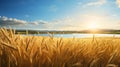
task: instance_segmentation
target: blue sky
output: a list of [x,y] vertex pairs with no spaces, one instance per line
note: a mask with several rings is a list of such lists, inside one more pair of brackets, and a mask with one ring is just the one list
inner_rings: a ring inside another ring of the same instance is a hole
[[[0,13],[2,16],[13,17],[18,19],[22,19],[30,21],[38,20],[40,19],[47,20],[51,20],[55,18],[57,18],[64,17],[67,13],[69,14],[75,6],[75,3],[77,3],[73,0],[69,1],[71,0],[64,0],[66,1],[62,0],[0,0],[1,1],[0,4],[0,11],[1,9]],[[29,19],[28,17],[29,15]]]
[[109,29],[120,29],[120,0],[0,0],[0,25],[1,27],[5,26],[6,27],[10,27],[20,29],[29,29],[46,30],[80,30],[92,28]]

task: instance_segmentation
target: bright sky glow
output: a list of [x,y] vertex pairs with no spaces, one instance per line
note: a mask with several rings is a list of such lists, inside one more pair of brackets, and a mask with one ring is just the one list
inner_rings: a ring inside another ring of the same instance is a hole
[[100,27],[96,24],[94,23],[87,26],[89,27],[87,28],[92,29],[98,29]]

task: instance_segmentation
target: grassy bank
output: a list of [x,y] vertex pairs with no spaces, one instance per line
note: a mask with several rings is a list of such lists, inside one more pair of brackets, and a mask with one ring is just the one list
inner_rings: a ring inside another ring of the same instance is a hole
[[107,38],[101,37],[103,38],[97,38],[93,36],[93,38],[68,38],[70,39],[64,38],[55,38],[51,36],[47,37],[35,36],[25,36],[17,35],[13,34],[16,32],[12,31],[13,30],[8,31],[5,29],[0,29],[0,67],[111,67],[109,66],[114,67],[120,66],[120,38],[110,37],[112,38]]

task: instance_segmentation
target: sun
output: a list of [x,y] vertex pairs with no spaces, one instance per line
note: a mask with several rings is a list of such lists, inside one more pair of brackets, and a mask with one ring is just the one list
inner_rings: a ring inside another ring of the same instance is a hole
[[89,24],[88,27],[90,29],[98,29],[100,27],[95,23],[91,23],[93,24]]
[[84,24],[83,22],[84,27],[83,25],[84,29],[88,30],[92,32],[101,31],[99,30],[103,29],[105,21],[106,21],[104,18],[104,16],[102,16],[98,14],[99,15],[95,14],[96,15],[92,14],[94,15],[86,15],[83,20]]
[[96,23],[91,23],[87,25],[87,29],[93,32],[99,31],[98,30],[100,27],[100,25]]

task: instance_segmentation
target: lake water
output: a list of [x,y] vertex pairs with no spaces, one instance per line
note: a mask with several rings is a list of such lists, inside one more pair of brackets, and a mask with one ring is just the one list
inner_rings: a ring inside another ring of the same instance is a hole
[[[78,38],[82,38],[93,37],[93,35],[96,37],[111,37],[115,36],[116,37],[120,37],[120,34],[83,34],[77,33],[79,34],[74,33],[76,34],[55,34],[52,36],[57,37],[62,37],[69,38],[73,37]],[[34,34],[34,36],[50,36],[50,34]]]

